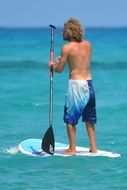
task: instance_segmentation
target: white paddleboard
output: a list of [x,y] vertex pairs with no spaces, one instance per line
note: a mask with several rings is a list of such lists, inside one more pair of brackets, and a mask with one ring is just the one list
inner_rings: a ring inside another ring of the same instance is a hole
[[[52,156],[48,154],[41,150],[41,144],[42,140],[40,139],[29,139],[22,141],[19,145],[19,151],[24,154],[31,156],[42,156],[40,157]],[[77,146],[76,149],[76,156],[100,156],[109,157],[113,158],[120,157],[120,154],[110,152],[99,150],[98,149],[97,153],[91,153],[89,152],[89,148],[88,148]],[[65,156],[67,155],[63,155],[63,153],[68,147],[68,145],[63,143],[56,142],[55,145],[55,151],[54,155],[57,156]]]

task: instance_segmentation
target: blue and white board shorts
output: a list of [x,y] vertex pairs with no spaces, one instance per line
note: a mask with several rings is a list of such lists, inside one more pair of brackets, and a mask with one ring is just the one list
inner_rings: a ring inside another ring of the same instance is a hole
[[68,87],[67,92],[65,95],[65,99],[64,118],[64,122],[67,124],[75,125],[78,124],[78,121],[81,116],[82,116],[82,121],[84,122],[88,122],[93,124],[96,123],[96,109],[95,96],[94,89],[92,85],[92,80],[87,80],[89,81],[83,80],[74,80],[70,79],[68,83]]

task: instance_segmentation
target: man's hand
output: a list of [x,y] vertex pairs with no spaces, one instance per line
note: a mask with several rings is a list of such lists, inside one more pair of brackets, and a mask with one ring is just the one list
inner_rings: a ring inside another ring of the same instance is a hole
[[55,65],[55,63],[51,61],[48,63],[48,67],[50,68],[54,66],[52,65]]
[[58,66],[61,58],[61,56],[57,57],[55,62],[57,63],[55,63],[51,61],[49,61],[48,67],[51,68],[52,66],[53,69],[57,67],[57,64]]
[[61,58],[62,59],[60,55],[58,58],[57,56],[55,63],[51,61],[50,60],[48,66],[51,70],[51,67],[54,71],[59,73],[62,72],[62,71],[64,67],[64,62],[61,62]]
[[59,64],[61,57],[62,56],[58,56],[56,59],[56,64]]

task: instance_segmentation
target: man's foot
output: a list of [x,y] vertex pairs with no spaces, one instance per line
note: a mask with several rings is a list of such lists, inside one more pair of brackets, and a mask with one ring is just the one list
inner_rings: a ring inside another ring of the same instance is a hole
[[73,149],[69,148],[63,153],[65,155],[72,156],[76,154],[76,150],[71,150]]
[[97,150],[95,149],[90,148],[89,151],[91,153],[97,153]]

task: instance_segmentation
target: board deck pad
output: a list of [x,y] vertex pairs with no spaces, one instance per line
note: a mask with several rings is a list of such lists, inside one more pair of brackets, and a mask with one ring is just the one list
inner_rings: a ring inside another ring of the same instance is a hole
[[[40,139],[29,139],[22,141],[19,145],[19,151],[24,154],[31,156],[39,156],[43,157],[52,156],[48,154],[41,150],[41,146],[42,140]],[[81,147],[82,146],[77,146],[76,148],[76,152],[75,156],[100,156],[109,157],[113,158],[120,157],[120,154],[109,152],[101,150],[97,150],[97,153],[91,153],[89,152],[89,148]],[[54,156],[66,156],[68,155],[63,155],[63,153],[68,147],[68,145],[63,143],[55,142],[55,149]]]

